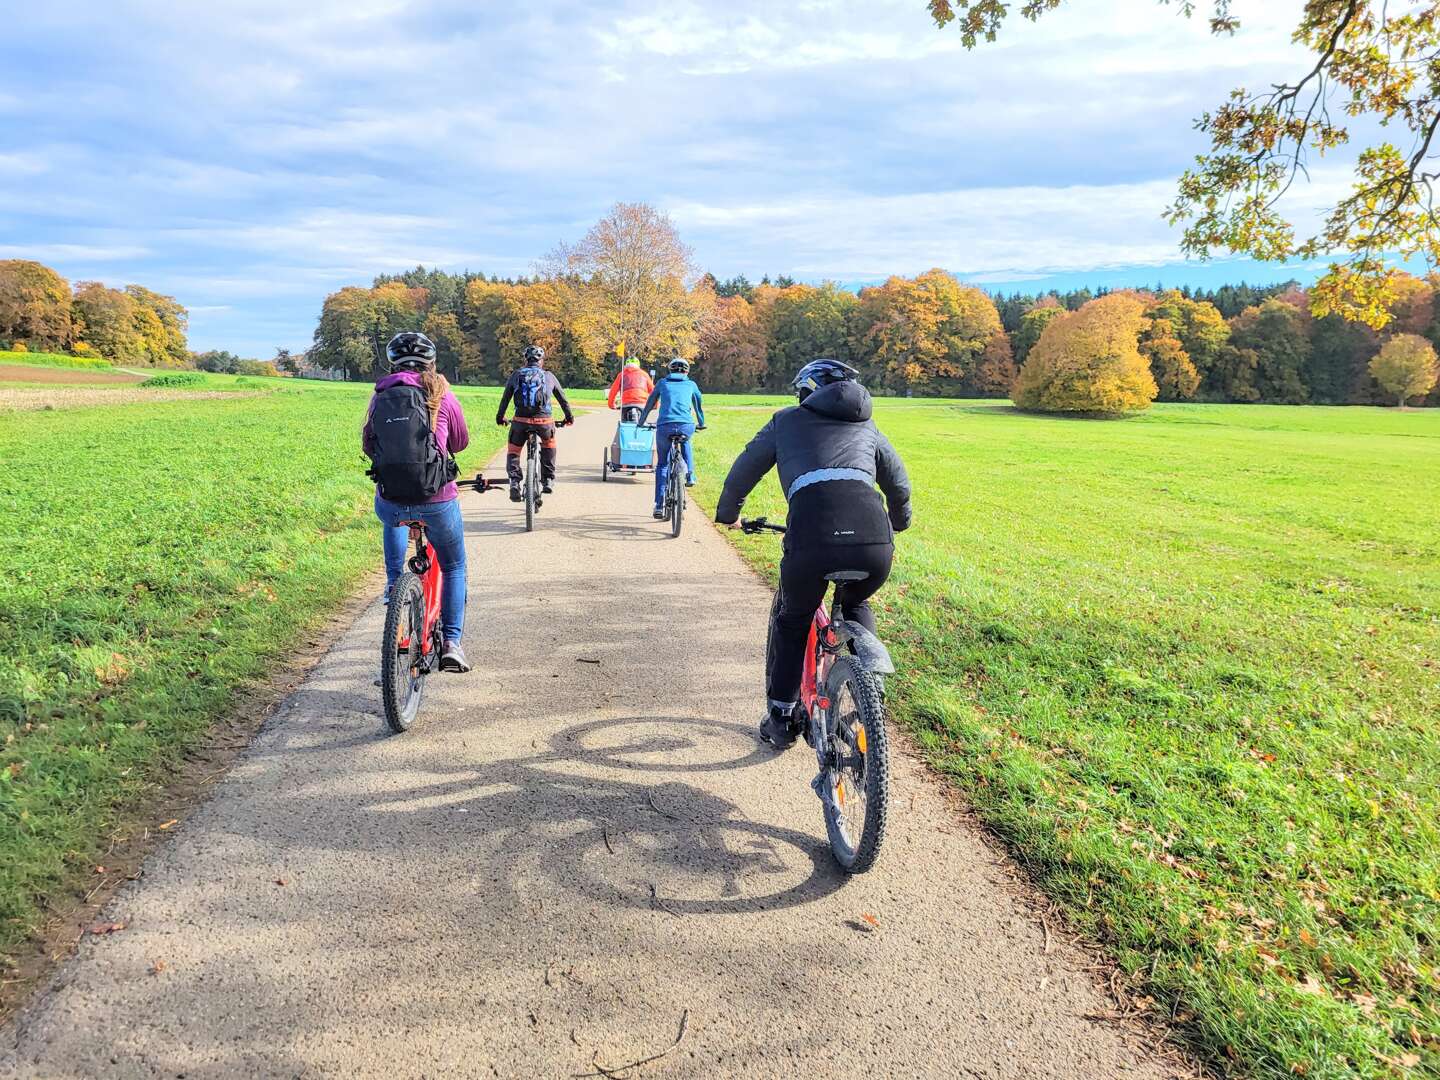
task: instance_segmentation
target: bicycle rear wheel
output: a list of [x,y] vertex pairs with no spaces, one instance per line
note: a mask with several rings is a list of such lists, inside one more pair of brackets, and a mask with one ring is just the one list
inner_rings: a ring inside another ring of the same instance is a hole
[[820,775],[820,792],[832,854],[847,873],[856,874],[870,870],[879,854],[886,832],[890,791],[890,753],[879,679],[848,656],[836,659],[826,680],[826,695],[830,703],[826,726],[829,764]]
[[526,471],[524,488],[525,516],[525,525],[526,531],[534,531],[534,518],[537,507],[538,497],[538,481],[536,463],[535,441],[532,436],[527,449]]
[[684,468],[683,457],[677,452],[672,451],[670,459],[667,486],[670,501],[672,537],[678,538],[681,532],[685,502],[683,482],[680,471]]
[[425,611],[422,584],[415,574],[407,572],[398,578],[391,592],[382,638],[381,657],[382,698],[386,722],[395,733],[403,733],[413,725],[423,694],[427,644],[424,640]]

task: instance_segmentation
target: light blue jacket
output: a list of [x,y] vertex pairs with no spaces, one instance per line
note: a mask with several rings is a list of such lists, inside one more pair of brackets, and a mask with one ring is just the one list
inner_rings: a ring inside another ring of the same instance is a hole
[[649,397],[638,422],[643,423],[659,402],[657,424],[685,424],[696,423],[700,426],[705,426],[702,397],[699,387],[686,374],[672,373],[657,383]]

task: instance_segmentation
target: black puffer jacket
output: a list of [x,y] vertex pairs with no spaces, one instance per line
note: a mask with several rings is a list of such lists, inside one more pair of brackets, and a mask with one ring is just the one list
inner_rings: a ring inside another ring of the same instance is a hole
[[[809,395],[801,405],[778,411],[733,463],[717,507],[716,520],[727,525],[738,520],[744,500],[772,467],[776,467],[790,503],[787,548],[891,542],[894,532],[909,527],[911,490],[903,461],[872,421],[872,398],[862,385],[849,381],[829,385]],[[850,476],[814,482],[823,470],[846,470]],[[885,493],[883,503],[875,484]]]

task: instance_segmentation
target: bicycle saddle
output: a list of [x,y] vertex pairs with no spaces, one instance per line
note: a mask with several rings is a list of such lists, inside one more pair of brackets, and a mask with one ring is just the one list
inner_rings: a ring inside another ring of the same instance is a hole
[[867,580],[870,576],[869,572],[856,570],[841,570],[825,574],[825,580],[837,583],[852,583]]

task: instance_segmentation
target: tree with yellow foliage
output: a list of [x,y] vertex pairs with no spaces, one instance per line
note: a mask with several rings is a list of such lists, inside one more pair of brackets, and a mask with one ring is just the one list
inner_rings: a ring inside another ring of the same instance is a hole
[[1435,386],[1440,375],[1435,348],[1426,339],[1414,334],[1398,334],[1387,342],[1369,364],[1369,371],[1381,386],[1397,397],[1397,407],[1403,409],[1409,397],[1425,395]]
[[1011,399],[1021,408],[1050,412],[1117,414],[1146,409],[1159,393],[1147,359],[1139,352],[1138,341],[1146,325],[1144,301],[1132,294],[1113,294],[1095,300],[1051,322],[1029,354],[1015,384]]
[[[1201,115],[1195,126],[1210,139],[1210,147],[1182,177],[1167,219],[1184,227],[1182,246],[1188,254],[1204,257],[1219,249],[1270,261],[1336,256],[1308,298],[1316,317],[1336,313],[1379,329],[1389,324],[1399,279],[1384,256],[1422,256],[1432,268],[1440,263],[1440,214],[1435,203],[1440,151],[1440,6],[1433,1],[1387,4],[1376,0],[1306,0],[1298,9],[1293,42],[1310,54],[1292,79],[1264,78],[1261,90],[1235,89],[1222,105]],[[1357,154],[1351,192],[1328,207],[1322,225],[1308,237],[1300,236],[1279,206],[1284,195],[1307,174],[1311,160],[1350,143],[1347,117],[1364,121],[1361,130],[1374,141]],[[937,26],[957,25],[966,48],[995,39],[1002,25],[1017,14],[1032,21],[1059,7],[1063,0],[925,0]],[[1179,0],[1173,5],[1188,16],[1207,8],[1210,32],[1224,38],[1244,31],[1235,0]]]

